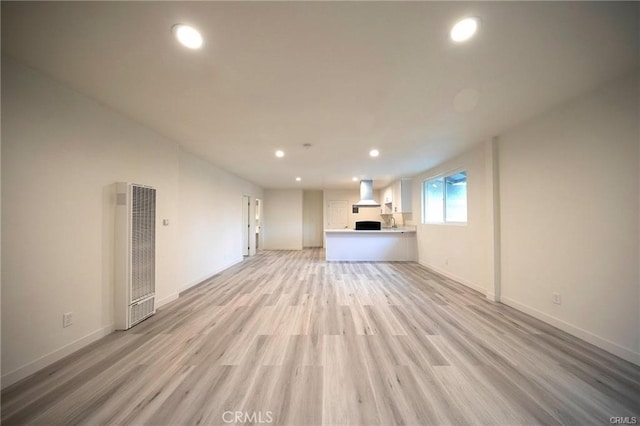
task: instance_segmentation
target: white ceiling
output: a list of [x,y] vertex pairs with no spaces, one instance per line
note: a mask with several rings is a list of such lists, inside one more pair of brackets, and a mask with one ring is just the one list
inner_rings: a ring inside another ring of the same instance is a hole
[[[639,3],[389,2],[329,2],[307,3],[281,2],[2,2],[2,52],[55,78],[167,136],[194,153],[227,170],[267,188],[358,188],[350,177],[373,178],[378,187],[392,179],[418,173],[557,104],[638,67],[639,37]],[[448,41],[448,30],[460,17],[476,15],[482,24],[476,38],[457,46]],[[194,52],[178,45],[169,28],[177,22],[195,25],[206,39],[202,49]],[[375,146],[382,154],[376,159],[369,158],[368,151]],[[273,155],[277,148],[287,152],[282,160]],[[469,110],[477,94],[477,108]]]

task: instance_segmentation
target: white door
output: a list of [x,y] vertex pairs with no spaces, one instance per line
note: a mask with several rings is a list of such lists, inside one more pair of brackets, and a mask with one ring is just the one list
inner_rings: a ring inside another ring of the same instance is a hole
[[242,213],[243,221],[242,247],[243,251],[243,255],[247,256],[249,255],[250,245],[250,196],[243,196],[243,209]]
[[343,229],[348,227],[348,212],[349,210],[348,201],[329,201],[328,206],[328,229]]

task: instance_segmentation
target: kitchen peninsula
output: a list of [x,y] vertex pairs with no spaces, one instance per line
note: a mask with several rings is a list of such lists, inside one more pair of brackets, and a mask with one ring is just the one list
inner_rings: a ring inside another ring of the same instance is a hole
[[326,243],[326,261],[415,261],[417,257],[416,229],[411,228],[385,228],[378,230],[330,229],[325,229]]

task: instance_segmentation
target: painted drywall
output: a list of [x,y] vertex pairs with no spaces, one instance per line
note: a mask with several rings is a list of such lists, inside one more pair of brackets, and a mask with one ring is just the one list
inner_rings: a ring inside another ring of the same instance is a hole
[[[487,216],[487,193],[485,143],[477,145],[471,150],[451,160],[420,174],[413,179],[412,209],[414,220],[417,224],[418,259],[420,263],[454,279],[485,294],[492,286],[489,270],[491,259],[487,250],[491,226]],[[422,224],[422,188],[424,181],[462,170],[467,171],[467,196],[468,220],[467,224]]]
[[[640,362],[640,345],[638,329],[640,309],[639,296],[639,180],[638,75],[618,81],[554,109],[500,136],[499,153],[501,235],[502,255],[502,301],[515,306],[625,357]],[[553,292],[561,293],[561,305],[552,304]]]
[[[262,196],[262,190],[256,186],[226,172],[211,166],[209,163],[191,154],[180,150],[179,159],[180,172],[179,179],[179,190],[178,215],[180,223],[180,265],[177,281],[181,284],[180,291],[199,283],[214,274],[242,260],[243,238],[242,219],[243,195],[247,195],[251,198],[250,217],[255,217],[255,198]],[[255,235],[255,221],[249,221],[249,235]],[[250,242],[250,255],[255,253],[255,237]]]
[[322,247],[323,243],[323,192],[320,190],[305,190],[303,193],[303,247]]
[[[328,222],[329,218],[327,210],[330,201],[348,201],[348,228],[355,228],[355,221],[379,221],[383,222],[381,215],[381,207],[365,207],[359,208],[359,213],[352,213],[352,205],[356,204],[360,199],[360,194],[359,189],[355,189],[351,190],[323,190],[323,200],[324,228],[328,228]],[[380,203],[380,194],[379,190],[374,190],[374,199]]]
[[284,189],[282,190],[270,189],[264,191],[263,226],[262,225],[263,241],[263,248],[269,250],[301,250],[303,246],[303,191],[298,189]]
[[[182,287],[215,272],[229,262],[239,260],[241,231],[240,203],[243,192],[250,191],[261,197],[260,189],[184,153],[177,144],[76,92],[3,56],[2,68],[2,273],[2,386],[6,386],[110,332],[113,324],[113,284],[115,181],[128,181],[157,187],[157,223],[156,248],[157,258],[156,293],[159,304],[174,299]],[[62,315],[74,311],[74,325],[62,329]],[[208,231],[204,236],[198,233],[203,226]],[[162,226],[162,219],[169,219],[169,226]],[[214,242],[202,241],[210,236]]]

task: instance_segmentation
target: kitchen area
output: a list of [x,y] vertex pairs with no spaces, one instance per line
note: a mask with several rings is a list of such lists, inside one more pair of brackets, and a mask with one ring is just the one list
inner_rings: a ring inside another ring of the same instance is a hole
[[347,188],[306,189],[298,188],[265,190],[261,208],[260,240],[262,250],[300,250],[308,248],[324,248],[327,261],[417,261],[417,242],[414,215],[420,215],[412,211],[412,179],[400,179],[374,190],[372,180],[355,180]]
[[359,200],[345,200],[346,194],[335,194],[330,191],[325,191],[326,219],[324,233],[324,241],[327,261],[417,261],[416,227],[405,223],[412,223],[412,180],[402,179],[394,182],[379,191],[379,202],[371,180],[361,180],[360,185]]

